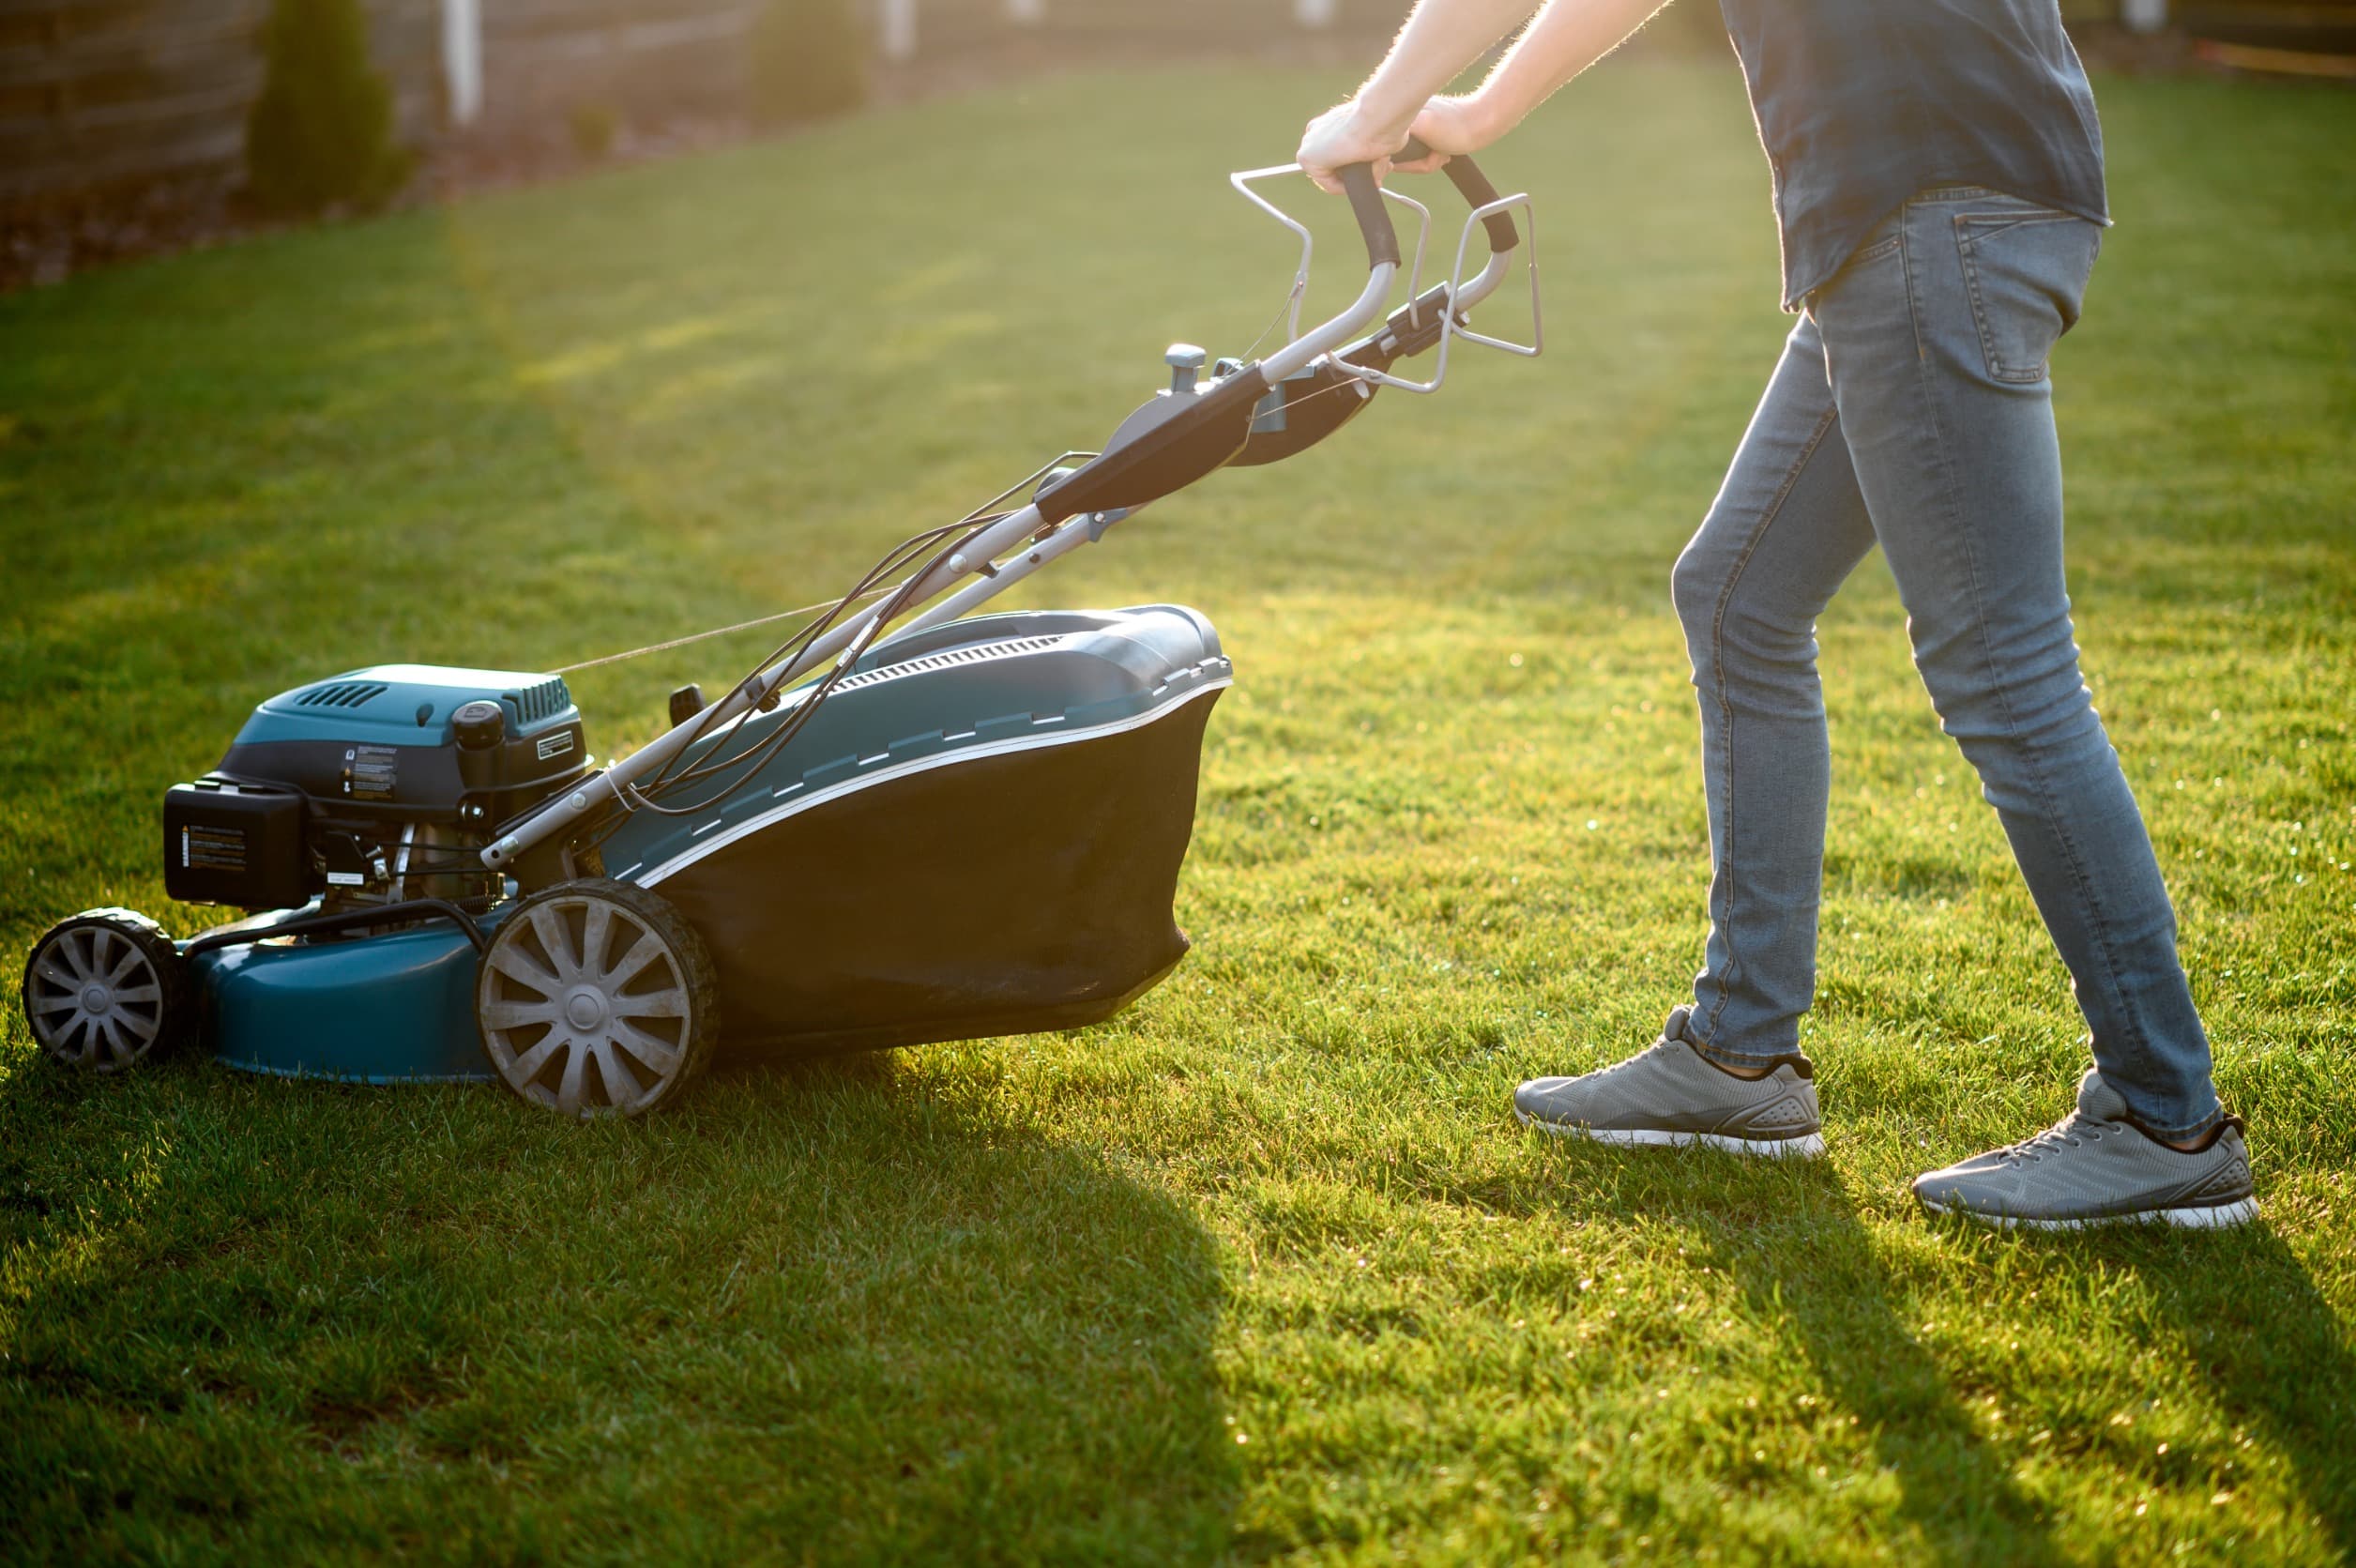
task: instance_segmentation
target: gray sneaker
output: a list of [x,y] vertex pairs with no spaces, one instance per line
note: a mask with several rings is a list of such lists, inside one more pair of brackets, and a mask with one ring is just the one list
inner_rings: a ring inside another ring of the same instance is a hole
[[1523,1083],[1514,1093],[1514,1114],[1526,1126],[1615,1145],[1703,1145],[1737,1154],[1813,1157],[1824,1150],[1812,1064],[1797,1052],[1777,1058],[1764,1073],[1748,1077],[1721,1067],[1700,1054],[1683,1035],[1689,1008],[1672,1010],[1658,1043],[1624,1061],[1581,1076],[1540,1078]]
[[2202,1228],[2239,1225],[2257,1214],[2241,1119],[2227,1116],[2198,1150],[2183,1152],[2153,1138],[2135,1124],[2120,1093],[2090,1069],[2080,1082],[2076,1109],[2061,1122],[2031,1138],[1918,1177],[1911,1187],[1924,1209],[1937,1215],[1953,1211],[1988,1227],[2068,1230],[2106,1224],[2158,1223]]

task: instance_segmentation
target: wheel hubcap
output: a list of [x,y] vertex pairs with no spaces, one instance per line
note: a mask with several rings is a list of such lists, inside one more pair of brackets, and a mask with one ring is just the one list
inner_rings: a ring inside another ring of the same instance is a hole
[[628,906],[593,894],[546,899],[501,927],[492,945],[479,997],[483,1039],[496,1069],[524,1096],[570,1118],[633,1113],[655,1101],[685,1064],[692,1004],[682,964],[666,940]]
[[585,987],[575,990],[568,1000],[565,1011],[568,1020],[575,1029],[585,1032],[595,1030],[606,1021],[608,1011],[604,998],[594,989]]
[[129,935],[105,923],[73,926],[53,936],[37,951],[28,974],[23,1006],[38,1042],[67,1063],[103,1072],[120,1071],[136,1063],[164,1032],[162,979],[146,951]]

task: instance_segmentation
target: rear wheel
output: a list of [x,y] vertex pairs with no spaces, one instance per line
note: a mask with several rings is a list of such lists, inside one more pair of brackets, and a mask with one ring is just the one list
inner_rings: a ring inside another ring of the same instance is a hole
[[595,879],[563,883],[525,898],[494,934],[478,982],[478,1015],[487,1054],[507,1085],[526,1100],[569,1118],[641,1115],[672,1102],[706,1066],[717,1040],[719,993],[715,967],[701,937],[673,906],[653,892],[618,881]]
[[193,1012],[185,967],[175,945],[151,920],[123,908],[87,911],[59,923],[39,938],[28,958],[22,991],[23,1012],[34,1038],[50,1057],[68,1066],[104,1073],[123,1072],[175,1046],[189,1031]]

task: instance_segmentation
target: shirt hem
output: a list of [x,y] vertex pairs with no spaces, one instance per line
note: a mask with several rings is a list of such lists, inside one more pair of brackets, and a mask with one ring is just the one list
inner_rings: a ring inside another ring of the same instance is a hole
[[[1845,247],[1836,258],[1813,269],[1804,285],[1796,285],[1788,269],[1785,272],[1782,312],[1787,314],[1800,314],[1808,297],[1834,279],[1890,213],[1877,214]],[[2088,204],[2042,191],[2004,192],[2019,200],[2038,203],[2108,228],[2116,225],[2105,203]],[[1940,177],[1928,178],[1904,200],[1910,201],[1922,191],[1954,184],[1984,185],[1989,190],[2000,189],[1986,180]],[[1793,236],[1786,231],[1782,236],[1784,254],[1788,257],[1794,248]]]

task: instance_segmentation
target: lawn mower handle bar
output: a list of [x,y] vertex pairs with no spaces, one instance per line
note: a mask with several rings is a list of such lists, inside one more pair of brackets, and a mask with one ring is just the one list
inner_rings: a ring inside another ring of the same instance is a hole
[[[1402,263],[1397,237],[1371,162],[1340,166],[1335,172],[1349,201],[1369,254],[1370,275],[1362,295],[1340,314],[1269,354],[1258,368],[1269,384],[1279,383],[1348,343],[1378,318]],[[1491,244],[1491,258],[1479,275],[1465,283],[1452,304],[1458,314],[1483,299],[1501,283],[1521,237],[1493,185],[1469,157],[1457,155],[1441,169],[1480,217]],[[1251,181],[1300,171],[1298,163],[1236,173],[1229,181],[1239,191],[1303,238],[1301,280],[1305,280],[1310,251],[1309,230],[1249,189]],[[1411,137],[1396,156],[1410,160],[1428,156],[1431,149]],[[1400,196],[1398,200],[1423,212],[1421,205]]]
[[[1350,203],[1368,251],[1370,267],[1388,264],[1395,267],[1402,260],[1396,234],[1370,162],[1340,166],[1335,172]],[[1468,155],[1452,155],[1441,169],[1470,206],[1477,209],[1499,202],[1498,192]],[[1495,253],[1515,250],[1520,240],[1509,212],[1497,211],[1487,215],[1482,221]],[[1431,155],[1432,148],[1412,136],[1393,157],[1393,162],[1416,160]]]

